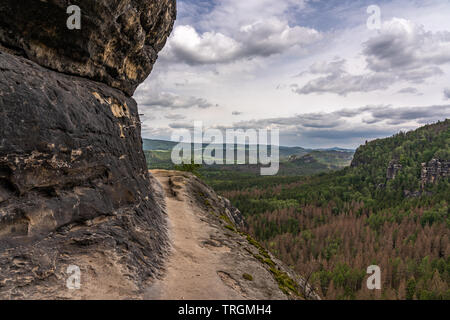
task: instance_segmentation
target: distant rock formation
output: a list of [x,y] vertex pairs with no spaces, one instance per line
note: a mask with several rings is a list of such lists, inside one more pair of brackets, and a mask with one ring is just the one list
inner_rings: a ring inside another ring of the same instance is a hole
[[388,166],[387,171],[387,179],[390,180],[394,180],[399,172],[401,171],[403,167],[399,162],[398,160],[391,160]]
[[133,298],[145,282],[159,274],[167,248],[167,240],[164,209],[157,200],[157,193],[152,189],[142,148],[141,127],[136,102],[129,97],[149,73],[172,28],[175,17],[175,0],[148,1],[140,0],[99,0],[69,1],[80,6],[82,11],[82,30],[68,30],[66,26],[68,0],[24,1],[3,0],[0,4],[0,281],[0,298],[12,299],[35,298],[72,298],[78,295],[66,289],[67,269],[70,265],[90,267],[81,270],[85,286],[90,286],[89,295],[77,298]]
[[438,182],[442,179],[450,176],[450,161],[437,159],[433,159],[427,163],[422,163],[421,178],[421,183],[422,189],[428,184],[434,184]]
[[307,164],[315,163],[318,162],[312,155],[308,154],[306,155],[301,156],[299,155],[292,155],[288,157],[289,162],[301,162]]

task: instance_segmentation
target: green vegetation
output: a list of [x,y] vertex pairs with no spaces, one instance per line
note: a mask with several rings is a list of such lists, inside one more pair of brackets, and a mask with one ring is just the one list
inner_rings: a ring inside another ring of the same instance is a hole
[[[435,158],[448,161],[450,140],[449,120],[410,132],[398,134],[390,138],[373,141],[359,148],[355,155],[353,166],[339,171],[320,174],[308,177],[241,177],[231,172],[228,181],[226,175],[207,175],[204,179],[243,212],[250,228],[246,230],[289,265],[301,274],[311,276],[311,280],[323,297],[331,299],[368,299],[375,298],[398,299],[450,299],[450,259],[448,252],[450,183],[448,177],[422,188],[421,177],[422,163],[426,163]],[[383,289],[380,293],[366,290],[366,268],[373,264],[380,265],[382,272]],[[387,179],[386,173],[391,160],[396,160],[403,166],[394,179]],[[258,258],[263,262],[269,263],[261,253]],[[407,196],[413,192],[415,196]]]
[[[406,133],[402,132],[392,137],[369,142],[359,148],[355,154],[352,166],[338,170],[342,165],[349,164],[348,156],[337,150],[306,151],[302,154],[292,154],[283,159],[278,177],[259,177],[259,168],[250,166],[226,166],[201,169],[202,178],[218,192],[230,200],[245,215],[248,226],[248,240],[259,252],[255,257],[271,269],[281,288],[292,293],[296,291],[294,285],[274,268],[274,264],[265,248],[270,248],[271,252],[301,274],[309,278],[321,296],[328,299],[450,299],[449,214],[450,184],[448,175],[431,184],[424,184],[421,178],[422,164],[434,159],[450,161],[450,119]],[[379,265],[382,272],[382,288],[381,292],[366,289],[366,270],[369,265]],[[402,167],[393,178],[387,178],[387,170],[392,160]]]
[[183,163],[180,165],[176,165],[174,166],[174,170],[185,172],[189,172],[195,174],[195,175],[199,175],[199,170],[201,167],[202,166],[197,164],[191,163],[189,164]]
[[244,272],[243,277],[244,279],[248,281],[253,281],[253,276],[249,274],[245,273]]
[[[258,242],[249,235],[247,235],[247,241],[256,248],[257,248],[260,253],[254,256],[262,263],[267,265],[274,278],[277,282],[280,289],[283,292],[288,295],[294,295],[302,298],[302,294],[300,292],[298,284],[286,273],[278,269],[269,254],[267,250]],[[242,235],[245,235],[244,232]]]
[[[281,164],[278,176],[288,176],[309,175],[339,169],[349,165],[354,153],[352,150],[309,150],[298,147],[280,147],[280,158]],[[214,180],[218,183],[229,181],[244,180],[248,178],[259,178],[260,174],[260,166],[256,165],[215,165],[213,166],[203,166],[199,171],[202,176],[208,177],[209,181]],[[171,162],[171,155],[173,147],[177,145],[175,142],[145,139],[144,142],[144,150],[147,160],[148,169],[179,169]],[[234,151],[245,149],[247,162],[249,164],[249,147],[237,145]],[[227,177],[231,174],[235,177],[232,180]],[[194,144],[190,148],[194,153]],[[223,152],[225,162],[226,149]],[[202,151],[208,146],[204,144]]]
[[144,151],[146,157],[148,169],[165,169],[167,170],[174,169],[174,166],[171,161],[171,152],[169,151]]
[[225,222],[225,228],[231,231],[236,232],[237,232],[236,228],[235,228],[233,223],[228,216],[224,214],[225,215],[221,215],[220,218],[221,219]]

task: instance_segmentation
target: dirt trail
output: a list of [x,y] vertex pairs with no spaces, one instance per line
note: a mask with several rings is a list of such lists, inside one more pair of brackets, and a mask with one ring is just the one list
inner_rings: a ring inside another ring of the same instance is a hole
[[218,231],[206,221],[202,219],[201,209],[195,206],[195,202],[188,198],[182,179],[172,178],[169,184],[171,173],[167,171],[154,171],[152,172],[164,189],[168,216],[169,235],[172,243],[172,251],[167,264],[164,277],[156,282],[146,290],[144,298],[154,300],[164,299],[183,300],[197,300],[220,299],[229,300],[246,298],[245,294],[240,289],[238,285],[233,286],[233,280],[228,278],[226,273],[222,272],[224,257],[231,249],[224,247],[219,247],[208,245],[211,235]]

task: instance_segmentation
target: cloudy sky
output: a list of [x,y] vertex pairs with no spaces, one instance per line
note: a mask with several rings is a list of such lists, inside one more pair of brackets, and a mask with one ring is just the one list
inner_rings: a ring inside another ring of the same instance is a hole
[[[354,148],[366,140],[389,136],[401,130],[407,130],[450,117],[450,0],[395,0],[391,1],[355,0],[178,0],[178,18],[174,30],[151,75],[138,89],[135,96],[143,116],[143,137],[169,140],[172,133],[193,126],[194,121],[203,121],[206,127],[217,128],[253,129],[280,128],[282,145],[310,147],[338,147]],[[373,9],[372,4],[380,8],[380,20]]]

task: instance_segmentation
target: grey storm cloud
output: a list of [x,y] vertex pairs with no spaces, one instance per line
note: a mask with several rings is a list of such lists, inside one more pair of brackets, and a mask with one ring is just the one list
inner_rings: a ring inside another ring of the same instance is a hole
[[186,116],[179,114],[168,114],[163,116],[165,117],[165,118],[169,120],[182,120],[186,119]]
[[[311,80],[301,86],[295,84],[291,86],[294,93],[305,95],[314,93],[318,94],[333,93],[344,96],[354,92],[368,92],[387,89],[395,83],[402,81],[419,84],[430,78],[443,75],[442,66],[450,63],[450,32],[446,31],[433,33],[425,31],[423,27],[403,19],[394,18],[384,24],[378,35],[363,43],[363,55],[367,63],[366,71],[362,74],[351,74],[345,70],[346,60],[340,59],[330,62],[312,64],[309,69],[299,74],[300,77],[307,75],[320,75],[319,77]],[[411,93],[418,94],[413,88],[405,88],[399,93]]]
[[[418,126],[411,123],[421,124],[430,123],[446,119],[450,114],[450,105],[440,105],[424,107],[407,107],[395,108],[391,106],[379,105],[373,105],[371,106],[366,106],[355,109],[341,109],[333,112],[325,113],[302,114],[287,118],[277,118],[235,123],[233,127],[245,129],[270,128],[279,128],[282,136],[282,141],[287,144],[300,144],[293,141],[304,141],[304,145],[308,145],[312,146],[317,145],[349,145],[361,143],[365,140],[391,135],[401,130],[409,130]],[[363,117],[363,121],[347,121],[356,119],[358,117]]]
[[235,123],[232,127],[243,129],[259,129],[276,126],[275,127],[283,128],[295,126],[295,127],[312,128],[329,129],[337,127],[342,124],[343,124],[342,120],[333,118],[328,114],[305,114],[303,115],[297,115],[292,117],[286,118],[274,118],[264,119],[252,121],[243,121]]
[[450,115],[450,105],[436,105],[434,106],[406,108],[408,107],[398,108],[393,108],[389,106],[385,107],[378,108],[370,110],[370,114],[374,119],[378,119],[380,121],[388,120],[398,122],[398,121],[405,122],[413,120],[440,120],[444,119]]
[[[325,113],[315,113],[299,114],[292,117],[283,117],[237,122],[231,125],[217,125],[211,127],[224,131],[228,129],[256,130],[261,129],[271,129],[276,128],[280,129],[281,139],[282,144],[289,145],[312,146],[349,146],[360,144],[367,140],[375,138],[389,136],[401,130],[407,130],[414,129],[419,124],[431,123],[447,118],[450,114],[450,105],[439,105],[423,107],[405,107],[395,108],[389,105],[370,105],[354,109],[344,108],[336,111]],[[171,130],[193,130],[194,123],[187,121],[168,124]],[[362,116],[362,121],[356,120]]]
[[353,126],[348,128],[340,128],[331,132],[322,130],[309,130],[302,132],[302,136],[306,138],[317,138],[329,140],[339,140],[343,141],[356,138],[373,139],[382,136],[387,136],[391,134],[396,131],[390,128],[384,127],[375,127],[369,128],[366,126]]
[[450,88],[446,88],[445,90],[444,88],[444,98],[448,100],[449,98],[450,100]]
[[361,107],[356,109],[343,109],[328,113],[322,113],[300,114],[293,117],[285,118],[274,118],[251,121],[244,121],[233,124],[236,128],[251,129],[273,127],[277,127],[281,129],[289,128],[302,131],[310,129],[321,129],[321,131],[328,132],[331,139],[335,131],[346,131],[351,124],[348,120],[359,116],[363,117],[363,124],[375,124],[384,122],[389,125],[398,125],[407,123],[413,121],[422,123],[438,121],[447,118],[450,114],[450,105],[439,105],[423,107],[405,107],[395,108],[391,106],[379,105]]
[[409,94],[418,95],[422,95],[417,88],[411,87],[408,87],[404,88],[398,91],[397,93],[402,94]]
[[393,19],[385,23],[379,35],[371,39],[364,44],[364,52],[370,69],[377,72],[396,71],[422,71],[424,67],[437,66],[450,63],[450,32],[446,31],[435,33],[426,31],[424,27],[403,19]]
[[135,97],[136,100],[141,107],[163,108],[172,109],[184,109],[195,108],[206,109],[216,107],[218,107],[218,104],[214,104],[210,102],[205,99],[191,96],[182,96],[177,94],[166,92],[158,93],[150,92],[150,93],[142,91],[137,93]]
[[339,69],[333,71],[328,75],[311,80],[308,83],[301,87],[297,85],[292,85],[292,91],[298,94],[308,94],[315,93],[320,94],[332,92],[333,93],[344,96],[350,93],[357,92],[368,92],[387,89],[396,81],[396,77],[388,73],[372,73],[360,75],[353,75],[345,71]]
[[296,77],[301,77],[308,74],[314,74],[312,75],[323,74],[338,74],[344,72],[345,65],[347,62],[346,60],[341,58],[337,57],[337,59],[333,61],[329,62],[317,62],[311,65],[308,71],[305,71],[297,75]]
[[195,129],[194,128],[194,123],[186,122],[182,123],[171,123],[167,126],[169,126],[169,128],[174,129],[191,130]]
[[[376,125],[368,126],[362,123],[348,123],[342,120],[337,126],[337,123],[330,123],[329,127],[322,125],[314,126],[304,121],[302,115],[298,115],[297,117],[288,119],[290,121],[280,121],[280,119],[269,119],[257,121],[249,123],[238,123],[234,124],[234,128],[251,129],[255,129],[268,127],[280,129],[280,140],[282,145],[292,145],[308,147],[327,146],[339,146],[350,147],[361,144],[366,140],[376,138],[382,136],[389,136],[400,130],[398,126],[386,125]],[[323,118],[326,119],[333,116],[332,114],[323,114]],[[281,125],[275,123],[285,123]]]
[[[339,144],[361,143],[364,139],[370,139],[382,136],[387,136],[404,129],[411,129],[418,126],[411,123],[430,123],[444,119],[450,115],[450,105],[422,107],[409,107],[397,108],[382,105],[378,106],[367,106],[355,109],[343,109],[327,113],[319,113],[301,114],[288,118],[275,118],[250,121],[244,121],[236,123],[231,127],[247,130],[252,129],[275,128],[280,129],[281,135],[290,139],[298,139],[304,141],[309,141],[311,146],[313,142],[321,144],[332,141]],[[362,122],[355,119],[361,116],[363,118]]]

